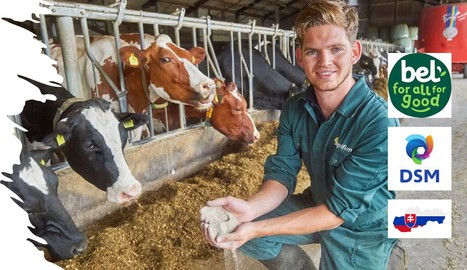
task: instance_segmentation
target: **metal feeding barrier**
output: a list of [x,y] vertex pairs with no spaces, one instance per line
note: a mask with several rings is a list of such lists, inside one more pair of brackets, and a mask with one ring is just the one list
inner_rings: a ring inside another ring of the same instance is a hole
[[[40,4],[50,10],[50,14],[40,16],[40,31],[42,40],[47,46],[44,52],[50,56],[49,32],[52,32],[52,40],[60,39],[62,50],[67,88],[74,96],[84,96],[84,90],[81,84],[75,38],[77,32],[83,36],[87,55],[95,67],[94,74],[100,73],[109,84],[118,97],[120,108],[122,112],[128,111],[127,106],[126,93],[122,62],[118,60],[118,68],[120,80],[118,85],[111,80],[96,60],[90,48],[90,43],[93,33],[111,35],[118,37],[123,28],[125,32],[136,28],[141,38],[141,50],[143,46],[144,34],[150,32],[156,36],[164,30],[168,32],[172,31],[177,45],[182,43],[180,36],[181,32],[184,38],[191,35],[191,42],[193,46],[198,46],[198,40],[202,40],[203,45],[206,52],[207,70],[207,77],[212,72],[214,76],[223,80],[223,75],[219,67],[213,45],[213,39],[229,40],[232,58],[232,69],[234,73],[234,59],[235,41],[241,63],[240,76],[245,72],[248,77],[248,87],[238,86],[249,91],[248,109],[252,110],[254,105],[253,92],[253,79],[254,69],[252,57],[253,36],[257,36],[258,41],[269,41],[276,45],[276,39],[280,39],[280,48],[290,61],[295,63],[295,42],[296,33],[292,30],[285,30],[279,29],[279,24],[268,27],[256,26],[256,21],[251,21],[246,24],[233,23],[213,20],[208,16],[199,18],[185,16],[185,9],[176,10],[173,14],[165,14],[126,9],[127,0],[122,0],[115,4],[107,6],[49,1]],[[245,35],[248,42],[249,56],[249,62],[247,63],[241,49],[245,40]],[[184,106],[180,104],[180,118],[181,128],[186,128]],[[120,39],[115,37],[116,49],[120,49]],[[151,120],[150,123],[151,138],[155,135]],[[151,104],[148,109],[148,116],[152,121]],[[272,61],[271,65],[275,67],[275,57],[273,49]],[[236,74],[232,74],[232,78],[236,78]],[[264,53],[267,55],[267,49]]]

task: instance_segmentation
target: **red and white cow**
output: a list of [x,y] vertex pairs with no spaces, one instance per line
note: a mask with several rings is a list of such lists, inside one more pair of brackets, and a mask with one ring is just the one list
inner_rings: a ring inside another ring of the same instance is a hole
[[[124,64],[124,76],[127,92],[128,111],[140,113],[144,112],[149,104],[160,97],[175,103],[189,105],[201,110],[210,107],[215,93],[215,82],[206,76],[194,66],[206,58],[204,48],[196,47],[189,50],[184,49],[173,43],[169,36],[163,34],[156,37],[145,34],[144,39],[143,50],[140,50],[140,36],[136,34],[122,34],[119,55]],[[82,85],[86,93],[85,99],[93,97],[101,97],[112,102],[114,109],[119,110],[117,96],[102,75],[97,74],[97,84],[94,79],[92,63],[84,51],[84,41],[82,37],[77,37],[76,41],[78,50],[79,63]],[[115,41],[114,36],[99,36],[93,38],[91,44],[91,50],[99,63],[115,84],[120,86],[119,79]],[[59,74],[64,75],[63,60],[60,46],[51,46],[51,58],[57,60]],[[149,96],[144,90],[141,73],[143,69],[145,72]]]
[[[226,85],[222,80],[214,79],[216,82],[216,96],[213,102],[213,106],[206,110],[199,110],[189,106],[185,106],[187,122],[191,120],[199,121],[201,119],[206,120],[211,126],[231,140],[236,140],[250,144],[255,142],[260,138],[260,134],[256,128],[254,121],[247,111],[247,103],[244,97],[238,91],[236,84],[231,82]],[[164,109],[153,109],[153,117],[162,123],[166,123],[170,130],[180,127],[179,119],[179,106],[170,102],[167,106],[167,124],[166,122]]]

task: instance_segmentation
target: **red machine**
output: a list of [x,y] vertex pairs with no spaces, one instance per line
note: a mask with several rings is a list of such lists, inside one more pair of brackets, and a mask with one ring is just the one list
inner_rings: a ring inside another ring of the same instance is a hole
[[424,8],[421,12],[419,20],[419,29],[418,38],[416,45],[418,51],[429,53],[452,53],[452,72],[463,73],[465,79],[467,76],[467,51],[464,46],[467,42],[467,3],[460,3],[458,4],[441,5]]

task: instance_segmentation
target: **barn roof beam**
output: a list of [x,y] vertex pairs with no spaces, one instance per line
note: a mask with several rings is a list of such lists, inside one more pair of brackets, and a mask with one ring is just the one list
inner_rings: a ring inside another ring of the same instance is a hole
[[[262,18],[263,21],[267,20],[269,17],[274,16],[275,16],[275,10],[274,12],[270,12],[264,15]],[[293,0],[291,1],[285,5],[285,8],[288,8],[295,3],[301,0]],[[295,14],[299,12],[300,11],[295,11],[288,15],[289,16],[295,15]]]
[[258,3],[262,1],[263,0],[254,0],[254,1],[249,3],[248,5],[241,8],[236,11],[235,12],[235,19],[238,23],[239,20],[239,17],[241,14],[242,13],[246,10],[254,6]]
[[157,4],[158,0],[148,0],[147,2],[142,5],[141,9],[144,10],[148,9],[149,7],[154,6]]
[[195,6],[192,6],[186,9],[186,14],[188,14],[196,10],[202,6],[204,4],[210,0],[199,0],[201,1],[197,1],[194,5]]

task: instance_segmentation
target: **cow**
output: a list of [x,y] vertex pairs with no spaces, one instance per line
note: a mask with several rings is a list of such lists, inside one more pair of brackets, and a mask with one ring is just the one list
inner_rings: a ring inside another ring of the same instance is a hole
[[[231,82],[227,84],[218,79],[213,79],[216,83],[216,97],[214,98],[212,107],[206,110],[198,110],[191,106],[185,106],[185,110],[187,123],[195,123],[204,120],[206,124],[211,126],[231,140],[240,141],[244,143],[251,144],[255,142],[259,139],[260,135],[253,120],[247,110],[247,102],[240,94],[235,83]],[[167,124],[170,130],[180,127],[179,118],[179,106],[173,103],[169,103],[166,108],[167,112]],[[165,109],[159,108],[153,109],[153,117],[160,122],[165,123]]]
[[[252,56],[253,58],[253,96],[254,102],[253,107],[257,109],[276,109],[280,110],[292,91],[296,92],[294,84],[276,70],[273,69],[259,51],[253,48]],[[235,72],[235,78],[233,78],[232,65],[232,55],[229,44],[225,44],[219,47],[216,52],[220,70],[225,78],[225,82],[235,82],[238,86],[242,86],[241,91],[244,97],[249,101],[248,80],[248,75],[244,70],[242,78],[240,78],[240,69],[241,63],[238,50],[234,50]],[[248,48],[241,47],[241,50],[246,62],[249,63],[249,53]]]
[[36,141],[51,145],[60,146],[70,167],[86,180],[98,188],[107,192],[107,200],[119,204],[127,202],[141,194],[141,185],[132,174],[124,157],[123,150],[127,142],[128,132],[137,127],[147,123],[147,116],[143,114],[129,113],[113,113],[109,102],[100,98],[94,98],[85,100],[76,98],[63,87],[59,85],[46,85],[23,76],[17,75],[39,88],[42,94],[50,94],[56,96],[56,101],[48,100],[44,103],[28,99],[20,116],[23,127],[29,131],[25,133],[30,142]]
[[377,74],[377,68],[373,60],[375,60],[373,58],[363,53],[357,63],[353,65],[353,73],[365,76],[365,79],[368,85],[371,85],[373,79]]
[[[215,93],[215,85],[213,80],[201,73],[195,65],[205,59],[205,52],[203,48],[197,47],[186,50],[174,44],[168,35],[162,34],[156,37],[148,34],[144,35],[143,49],[140,49],[140,35],[131,33],[120,35],[121,48],[118,53],[124,65],[124,77],[127,93],[128,110],[131,112],[144,113],[150,103],[161,97],[171,102],[193,106],[201,110],[210,107]],[[84,98],[101,97],[112,102],[114,109],[119,109],[117,96],[107,81],[98,73],[96,85],[93,74],[93,64],[84,52],[83,37],[76,37],[78,51],[79,67],[83,88],[90,91],[86,91]],[[99,63],[115,84],[120,86],[117,62],[117,55],[114,37],[105,35],[92,38],[91,50]],[[51,49],[51,58],[57,60],[59,74],[64,75],[63,59],[60,46],[54,45]],[[141,74],[143,70],[147,81],[143,82]],[[149,95],[145,90],[145,85],[149,89]],[[62,85],[67,85],[65,80]]]
[[264,49],[264,43],[258,44],[255,48],[261,51],[263,57],[270,60],[271,66],[273,62],[273,54],[275,57],[275,69],[281,74],[288,80],[296,85],[298,90],[305,90],[308,85],[306,75],[301,67],[293,64],[286,58],[282,51],[278,46],[274,46],[274,52],[273,47],[271,42],[266,42],[266,52]]
[[[59,260],[68,259],[81,252],[87,247],[88,240],[83,233],[79,230],[59,199],[57,194],[58,184],[58,177],[51,169],[38,162],[40,160],[46,160],[50,150],[38,152],[34,155],[29,151],[28,147],[23,146],[20,155],[20,163],[13,165],[13,170],[11,174],[3,172],[4,176],[8,177],[11,181],[1,179],[0,183],[4,185],[17,195],[21,200],[13,199],[18,205],[28,213],[29,220],[33,227],[30,228],[32,233],[46,241],[46,244],[30,239],[27,239],[40,248],[46,248],[52,260]],[[7,218],[2,221],[7,223]]]

